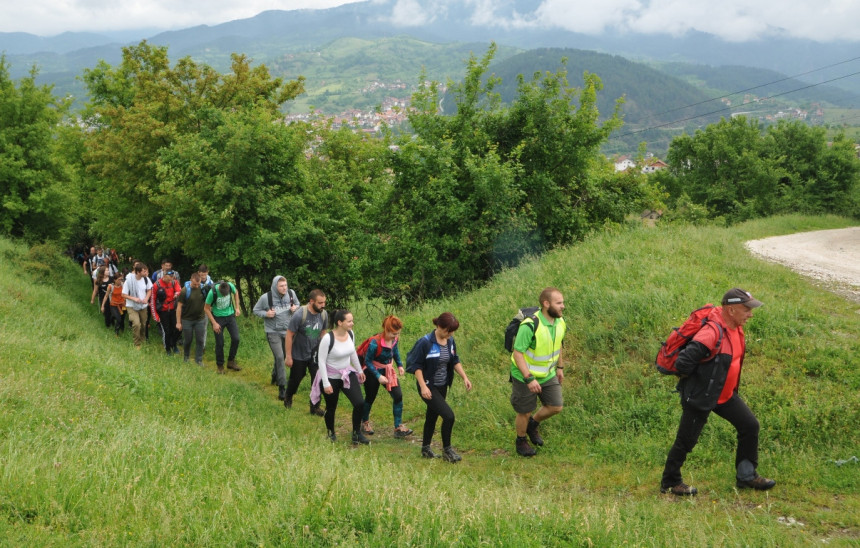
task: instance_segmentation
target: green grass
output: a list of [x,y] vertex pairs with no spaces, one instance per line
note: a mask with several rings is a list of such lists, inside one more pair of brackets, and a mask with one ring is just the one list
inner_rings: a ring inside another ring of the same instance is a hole
[[[850,226],[846,219],[796,216],[757,221],[730,228],[690,227],[631,228],[600,235],[501,274],[481,289],[404,314],[404,354],[440,311],[452,310],[462,323],[456,335],[460,353],[475,388],[468,395],[458,381],[448,398],[457,415],[453,442],[465,459],[457,465],[419,459],[419,439],[392,439],[389,399],[381,393],[372,413],[378,430],[370,447],[352,448],[348,441],[349,404],[342,397],[336,445],[326,442],[323,424],[302,406],[309,381],[305,381],[293,410],[284,410],[269,383],[270,355],[257,317],[241,318],[240,374],[214,375],[210,332],[206,370],[161,356],[154,341],[135,353],[128,335],[117,341],[88,302],[88,283],[77,267],[0,239],[0,503],[0,544],[11,546],[661,546],[804,546],[826,542],[828,546],[856,546],[860,540],[860,464],[832,462],[859,454],[860,308],[780,266],[756,260],[743,251],[744,240],[800,231]],[[650,365],[660,340],[696,306],[717,300],[728,287],[744,286],[765,304],[748,323],[748,352],[741,390],[762,424],[759,471],[780,482],[770,493],[737,492],[733,479],[734,434],[729,425],[714,417],[685,466],[685,478],[700,489],[697,498],[680,500],[658,495],[659,476],[680,415],[672,380],[656,374]],[[563,290],[570,333],[566,342],[565,410],[542,427],[547,446],[532,460],[513,455],[513,413],[508,402],[507,359],[502,349],[502,329],[516,307],[531,303],[546,284]],[[404,382],[406,423],[420,431],[424,410],[409,376]],[[373,306],[355,306],[358,340],[376,331],[382,312]],[[804,525],[786,525],[779,518],[792,518]]]

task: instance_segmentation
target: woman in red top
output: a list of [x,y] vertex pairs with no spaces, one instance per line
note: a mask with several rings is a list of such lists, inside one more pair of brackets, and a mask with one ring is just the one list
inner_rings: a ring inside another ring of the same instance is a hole
[[681,378],[677,387],[681,395],[682,415],[675,441],[668,454],[661,482],[661,492],[681,496],[697,494],[697,489],[682,482],[681,470],[687,455],[694,448],[711,411],[730,422],[737,431],[736,472],[736,487],[768,490],[775,485],[776,481],[759,476],[757,472],[759,424],[754,414],[737,393],[745,350],[743,326],[753,314],[752,310],[763,304],[746,291],[736,288],[727,292],[722,299],[722,307],[715,307],[706,323],[689,344],[679,353],[676,366]]
[[109,286],[101,304],[101,310],[103,314],[108,313],[114,325],[115,333],[116,337],[119,337],[121,332],[124,332],[125,322],[125,300],[122,296],[124,277],[121,272]]

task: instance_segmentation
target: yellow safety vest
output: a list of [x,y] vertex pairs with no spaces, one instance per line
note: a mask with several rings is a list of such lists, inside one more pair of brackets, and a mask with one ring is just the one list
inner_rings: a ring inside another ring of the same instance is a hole
[[[549,328],[538,317],[538,323],[535,333],[535,347],[527,350],[523,355],[531,374],[538,379],[547,378],[557,364],[561,351],[562,341],[566,332],[566,325],[563,318],[556,318],[555,339],[551,337]],[[528,317],[523,323],[533,321]]]

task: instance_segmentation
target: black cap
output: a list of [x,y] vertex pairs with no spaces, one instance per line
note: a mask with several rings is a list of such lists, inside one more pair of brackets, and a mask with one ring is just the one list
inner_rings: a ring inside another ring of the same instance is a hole
[[763,303],[752,297],[750,293],[744,290],[738,288],[734,288],[725,293],[722,299],[722,305],[738,304],[742,304],[750,308],[756,308],[762,306]]

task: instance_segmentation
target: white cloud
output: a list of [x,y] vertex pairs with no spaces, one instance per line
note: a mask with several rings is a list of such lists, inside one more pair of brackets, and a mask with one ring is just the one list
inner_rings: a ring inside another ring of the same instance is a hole
[[392,13],[390,21],[394,25],[403,27],[420,26],[432,22],[435,16],[428,11],[416,0],[396,0],[395,4],[392,9]]

